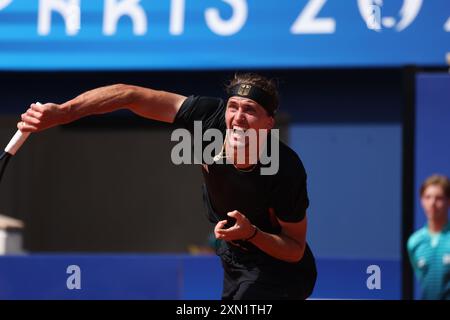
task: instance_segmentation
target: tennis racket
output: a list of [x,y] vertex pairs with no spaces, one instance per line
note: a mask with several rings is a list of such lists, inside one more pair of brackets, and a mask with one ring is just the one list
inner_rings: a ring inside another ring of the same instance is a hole
[[[8,164],[10,160],[16,153],[27,139],[28,138],[30,134],[29,132],[25,133],[19,130],[17,130],[17,131],[4,150],[4,151],[0,156],[0,182],[2,178]],[[40,105],[40,103],[39,102],[35,103]]]

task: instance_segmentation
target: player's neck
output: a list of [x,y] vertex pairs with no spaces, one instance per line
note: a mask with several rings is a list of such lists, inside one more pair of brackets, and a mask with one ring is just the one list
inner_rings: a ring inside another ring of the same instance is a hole
[[[236,150],[235,148],[233,155],[233,164],[237,169],[242,170],[248,170],[253,169],[256,165],[258,161],[259,157],[259,152],[257,156],[250,157],[248,147],[246,147],[245,150]],[[245,152],[245,157],[241,156],[239,156],[238,152]]]
[[231,146],[226,142],[224,143],[225,153],[229,159],[233,159],[232,162],[235,167],[240,170],[252,170],[258,163],[262,153],[265,150],[267,141],[266,139],[259,141],[258,139],[256,146],[252,147],[248,144],[242,147],[237,147]]
[[226,153],[232,160],[233,165],[240,170],[250,170],[254,168],[258,162],[261,152],[258,150],[251,150],[257,154],[250,154],[250,149],[248,145],[242,148],[235,148],[225,145]]
[[447,217],[444,217],[440,219],[439,218],[431,219],[428,220],[428,229],[430,233],[440,233],[444,228],[447,225],[448,221]]

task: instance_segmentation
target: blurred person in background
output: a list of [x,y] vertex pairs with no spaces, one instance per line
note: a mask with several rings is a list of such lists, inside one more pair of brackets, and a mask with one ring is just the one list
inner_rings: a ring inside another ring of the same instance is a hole
[[421,285],[422,291],[422,299],[429,300],[450,300],[450,233],[448,219],[448,212],[450,205],[450,181],[448,177],[440,175],[433,175],[425,180],[420,189],[420,200],[427,219],[427,224],[410,236],[407,245],[410,260],[416,277]]

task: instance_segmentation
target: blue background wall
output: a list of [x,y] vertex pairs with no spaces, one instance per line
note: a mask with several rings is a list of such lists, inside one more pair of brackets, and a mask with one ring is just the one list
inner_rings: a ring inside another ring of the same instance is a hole
[[[417,76],[416,111],[416,143],[415,156],[416,160],[415,181],[416,199],[420,199],[419,189],[423,181],[429,176],[435,173],[439,173],[450,176],[450,126],[449,122],[450,118],[450,75],[444,74],[422,73]],[[422,227],[426,221],[425,215],[419,201],[417,200],[415,214],[415,229]]]
[[[402,169],[402,102],[399,77],[394,73],[372,73],[366,76],[354,72],[352,78],[331,73],[324,77],[312,76],[303,82],[297,83],[297,100],[291,99],[288,103],[292,121],[290,131],[290,144],[302,159],[308,174],[308,187],[310,199],[308,237],[312,249],[319,260],[318,297],[374,297],[374,292],[370,292],[365,285],[367,267],[372,264],[380,265],[383,280],[382,291],[378,297],[397,299],[401,297],[401,211]],[[351,287],[359,289],[354,292]]]
[[[167,255],[79,255],[41,255],[0,257],[0,299],[124,299],[144,299],[171,300],[186,299],[215,300],[220,299],[222,287],[222,271],[218,257],[212,256]],[[312,299],[334,298],[351,299],[398,299],[396,280],[399,272],[397,264],[387,261],[370,259],[357,261],[341,259],[318,259],[317,264],[320,277],[315,289]],[[366,290],[367,274],[361,269],[361,265],[367,265],[375,262],[383,269],[382,290]],[[76,265],[79,269],[80,289],[68,289],[67,282],[74,283],[69,278],[73,275],[73,271],[67,271],[69,266]]]

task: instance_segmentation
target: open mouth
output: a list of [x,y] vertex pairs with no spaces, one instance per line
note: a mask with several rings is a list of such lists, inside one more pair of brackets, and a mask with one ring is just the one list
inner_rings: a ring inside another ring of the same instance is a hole
[[248,129],[237,126],[233,126],[232,129],[233,133],[236,134],[245,134],[247,130]]

